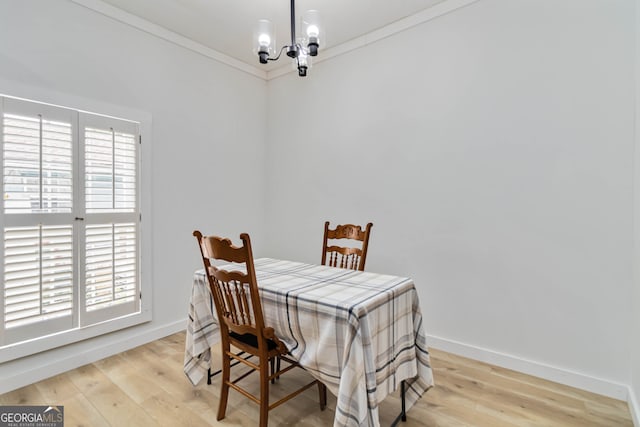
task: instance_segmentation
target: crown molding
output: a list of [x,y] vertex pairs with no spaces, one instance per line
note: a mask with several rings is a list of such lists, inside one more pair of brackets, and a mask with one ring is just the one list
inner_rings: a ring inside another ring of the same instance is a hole
[[[288,63],[271,71],[267,71],[245,63],[151,22],[108,4],[100,0],[71,0],[72,2],[85,7],[108,17],[202,55],[267,81],[294,72]],[[464,7],[481,0],[446,0],[415,14],[399,20],[372,32],[322,51],[322,55],[314,58],[314,63],[318,63],[363,47]]]
[[99,0],[71,0],[72,2],[97,12],[105,16],[172,43],[222,63],[267,81],[267,75],[266,71],[247,64],[218,51],[210,48],[158,25]]
[[[313,59],[313,64],[319,63],[334,57],[339,56],[389,37],[459,9],[481,0],[446,0],[429,8],[415,14],[399,20],[372,32],[335,46],[322,51],[321,54]],[[268,72],[266,80],[270,80],[294,72],[291,68],[289,63],[289,66],[283,66]]]

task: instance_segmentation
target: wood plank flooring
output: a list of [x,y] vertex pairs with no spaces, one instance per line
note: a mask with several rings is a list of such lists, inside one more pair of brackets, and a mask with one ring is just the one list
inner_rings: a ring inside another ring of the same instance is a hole
[[[182,372],[185,333],[179,333],[0,396],[0,405],[64,405],[65,427],[138,426],[255,426],[258,422],[258,409],[256,405],[234,391],[230,392],[226,418],[218,423],[216,417],[220,378],[215,378],[209,387],[204,383],[193,388]],[[563,426],[633,426],[627,403],[432,349],[431,354],[436,384],[408,413],[408,420],[399,427],[435,426],[519,426]],[[270,412],[270,426],[332,426],[336,398],[328,392],[328,407],[324,412],[319,410],[316,387]],[[380,405],[381,426],[389,426],[399,411],[399,397],[393,394]],[[272,399],[308,379],[307,373],[301,372],[284,378],[272,387]],[[257,385],[257,376],[251,375],[243,383]],[[219,364],[219,354],[213,352],[214,365]]]

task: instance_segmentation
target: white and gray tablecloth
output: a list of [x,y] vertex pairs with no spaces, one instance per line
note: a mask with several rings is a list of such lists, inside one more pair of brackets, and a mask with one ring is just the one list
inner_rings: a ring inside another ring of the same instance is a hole
[[[276,333],[303,367],[323,383],[338,398],[334,426],[379,427],[378,405],[387,395],[398,389],[402,380],[406,380],[406,400],[407,410],[434,384],[417,292],[411,279],[401,277],[265,258],[255,260],[256,277],[259,285],[266,325],[274,328]],[[194,276],[187,331],[184,372],[195,386],[207,375],[210,364],[210,347],[219,341],[219,333],[212,300],[204,271],[199,269]]]

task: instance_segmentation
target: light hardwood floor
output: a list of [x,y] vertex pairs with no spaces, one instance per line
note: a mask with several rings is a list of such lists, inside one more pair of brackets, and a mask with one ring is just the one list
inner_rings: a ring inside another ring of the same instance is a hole
[[[39,405],[64,405],[65,427],[78,426],[96,427],[105,426],[256,426],[258,419],[258,409],[256,405],[234,391],[230,392],[227,417],[220,422],[216,421],[219,384],[218,376],[209,387],[204,383],[193,388],[182,372],[185,333],[179,333],[0,396],[0,405],[32,404]],[[626,403],[573,388],[432,349],[431,354],[436,384],[408,413],[408,421],[399,427],[436,426],[633,426]],[[313,388],[269,413],[271,426],[332,426],[335,398],[329,393],[327,410],[320,411],[317,399],[317,390]],[[382,426],[390,425],[399,409],[399,398],[393,394],[382,403],[380,409]],[[306,373],[286,376],[271,389],[273,398],[289,387],[307,380]],[[258,379],[252,375],[245,380],[245,385]],[[213,352],[214,363],[218,364],[219,354]]]

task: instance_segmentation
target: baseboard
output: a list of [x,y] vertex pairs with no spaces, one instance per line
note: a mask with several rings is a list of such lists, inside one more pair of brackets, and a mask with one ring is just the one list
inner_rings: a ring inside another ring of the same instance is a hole
[[[429,335],[428,342],[430,347],[513,370],[628,402],[629,407],[635,427],[640,427],[640,409],[635,391],[628,386],[527,360],[513,356]],[[185,329],[185,322],[181,320],[132,335],[127,335],[103,345],[81,353],[45,364],[41,364],[29,371],[6,377],[0,383],[0,394],[5,393],[96,361],[181,331]]]
[[119,353],[186,329],[186,323],[183,319],[169,324],[150,329],[146,329],[138,333],[117,335],[114,340],[86,351],[79,351],[71,356],[55,360],[48,363],[39,363],[30,370],[19,372],[12,376],[5,377],[0,383],[0,394],[8,392],[37,382],[56,375]]
[[577,388],[624,401],[629,401],[630,388],[626,385],[551,366],[482,348],[433,336],[428,336],[427,341],[430,347],[516,371]]
[[640,402],[638,401],[638,397],[634,391],[633,387],[629,387],[629,392],[627,401],[632,418],[635,427],[640,427]]

